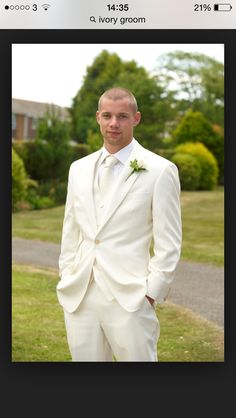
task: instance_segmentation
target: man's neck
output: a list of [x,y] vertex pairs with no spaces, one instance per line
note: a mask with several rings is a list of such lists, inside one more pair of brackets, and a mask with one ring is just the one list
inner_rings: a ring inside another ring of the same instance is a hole
[[104,148],[108,151],[109,154],[115,154],[121,150],[122,149],[127,147],[132,142],[133,138],[132,138],[130,142],[125,145],[122,146],[109,144],[105,143],[103,144]]

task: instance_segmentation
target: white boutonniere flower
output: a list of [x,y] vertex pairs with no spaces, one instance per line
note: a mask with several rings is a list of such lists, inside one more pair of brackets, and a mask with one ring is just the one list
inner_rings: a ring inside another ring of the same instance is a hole
[[145,171],[147,170],[147,167],[145,161],[140,159],[135,159],[131,161],[130,162],[130,166],[132,169],[132,170],[126,179],[127,180],[134,172]]

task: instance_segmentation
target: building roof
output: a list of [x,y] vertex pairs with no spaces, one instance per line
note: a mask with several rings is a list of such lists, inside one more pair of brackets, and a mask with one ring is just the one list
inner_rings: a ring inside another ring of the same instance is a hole
[[69,115],[69,113],[67,109],[63,107],[56,105],[52,103],[44,103],[12,98],[12,113],[17,114],[26,115],[30,117],[41,118],[43,118],[48,110],[53,106],[54,109],[59,111],[59,115],[60,115],[62,120],[67,119],[68,119]]

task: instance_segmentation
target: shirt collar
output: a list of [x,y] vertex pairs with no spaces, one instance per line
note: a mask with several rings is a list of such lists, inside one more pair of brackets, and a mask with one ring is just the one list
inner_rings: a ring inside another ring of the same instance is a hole
[[[120,163],[125,164],[134,148],[136,140],[133,138],[131,142],[126,146],[113,155],[117,158]],[[110,155],[109,153],[103,145],[101,159],[102,163],[108,155]]]

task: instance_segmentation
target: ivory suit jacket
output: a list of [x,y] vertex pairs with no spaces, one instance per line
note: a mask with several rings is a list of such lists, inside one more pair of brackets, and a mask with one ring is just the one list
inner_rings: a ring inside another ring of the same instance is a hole
[[[93,183],[96,164],[101,154],[101,150],[91,154],[72,163],[69,172],[67,196],[62,234],[61,253],[59,259],[60,280],[57,285],[57,294],[60,303],[66,311],[71,312],[75,311],[82,301],[88,286],[95,261],[104,281],[112,294],[127,311],[135,311],[140,307],[146,294],[159,303],[164,301],[168,293],[180,255],[182,230],[181,226],[180,195],[180,188],[178,171],[175,165],[166,159],[155,154],[142,147],[136,140],[135,146],[123,170],[114,186],[103,222],[98,228],[96,222],[95,209],[93,195]],[[131,172],[130,161],[135,159],[144,161],[146,170],[135,172],[129,176]],[[150,257],[149,251],[152,240],[154,244],[154,255]]]

